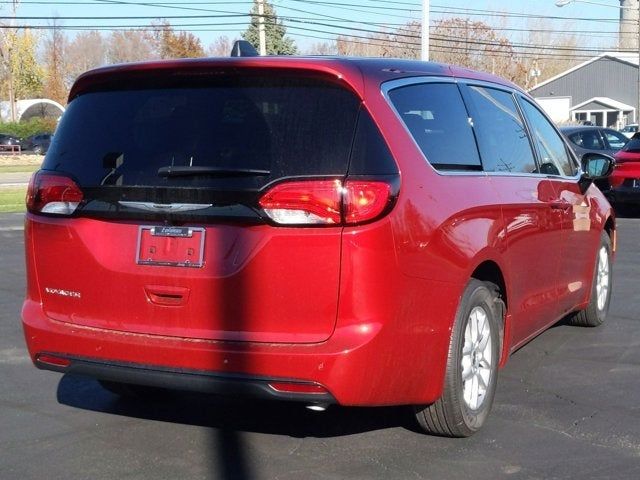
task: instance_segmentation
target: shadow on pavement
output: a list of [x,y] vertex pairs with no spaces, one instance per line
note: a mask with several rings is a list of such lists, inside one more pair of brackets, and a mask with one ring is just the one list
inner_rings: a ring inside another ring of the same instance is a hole
[[[97,381],[89,378],[66,374],[59,383],[57,397],[59,403],[76,408],[115,415],[220,429],[216,437],[217,449],[232,449],[234,432],[251,432],[290,436],[296,438],[315,437],[319,438],[349,435],[388,428],[401,427],[414,430],[408,410],[402,407],[348,408],[334,406],[322,413],[309,411],[301,403],[270,402],[223,398],[210,395],[182,392],[159,391],[152,399],[119,397],[102,388]],[[240,448],[232,455],[243,456]]]

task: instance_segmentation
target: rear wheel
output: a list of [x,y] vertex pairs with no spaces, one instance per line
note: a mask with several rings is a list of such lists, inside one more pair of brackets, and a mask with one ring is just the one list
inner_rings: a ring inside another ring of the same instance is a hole
[[438,401],[425,407],[416,407],[415,412],[418,423],[425,432],[438,435],[456,437],[467,437],[479,430],[485,422],[491,409],[497,381],[497,369],[499,361],[499,320],[502,310],[496,295],[497,287],[490,283],[472,279],[465,289],[455,320],[449,349],[443,394]]
[[607,232],[602,232],[600,245],[597,252],[596,263],[591,293],[591,299],[586,309],[575,313],[569,320],[570,325],[593,327],[601,325],[606,318],[609,308],[611,298],[612,286],[611,242]]

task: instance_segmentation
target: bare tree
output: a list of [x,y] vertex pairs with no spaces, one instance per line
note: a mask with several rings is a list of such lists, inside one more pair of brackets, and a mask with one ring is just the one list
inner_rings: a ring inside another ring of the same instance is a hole
[[564,49],[557,55],[551,56],[537,48],[530,49],[523,59],[527,74],[522,84],[525,88],[532,88],[538,83],[565,71],[581,62],[579,50],[571,50],[579,47],[578,38],[574,32],[575,26],[571,24],[567,24],[561,27],[559,31],[554,32],[548,21],[541,19],[528,21],[528,34],[523,38],[523,43],[532,45],[536,47],[542,47],[549,46],[560,47]]
[[339,55],[362,56],[406,58],[414,59],[418,58],[420,50],[420,22],[408,22],[408,23],[394,30],[370,34],[365,38],[358,36],[339,36],[336,41],[336,47]]
[[71,85],[77,76],[86,71],[103,65],[107,63],[107,53],[108,45],[101,33],[97,31],[79,32],[75,37],[67,46],[66,57],[67,68],[65,74],[65,84]]
[[311,45],[305,52],[308,55],[336,55],[338,52],[337,44],[334,42],[319,42]]
[[121,30],[119,31],[114,31],[109,37],[107,41],[106,62],[111,64],[141,61],[155,59],[159,58],[159,55],[155,48],[153,37],[143,30]]
[[451,18],[438,21],[431,35],[431,58],[436,61],[458,65],[474,69],[490,72],[516,82],[521,83],[526,74],[526,70],[509,39],[500,35],[488,24],[463,18]]
[[232,43],[229,37],[223,35],[219,37],[209,46],[208,50],[208,54],[213,57],[225,57],[229,56],[232,48]]

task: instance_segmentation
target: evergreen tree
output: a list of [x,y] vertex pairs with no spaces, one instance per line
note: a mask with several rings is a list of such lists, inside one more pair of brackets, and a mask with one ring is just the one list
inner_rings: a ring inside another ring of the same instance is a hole
[[[267,55],[293,55],[298,53],[298,50],[293,39],[286,37],[286,28],[278,18],[276,13],[274,7],[265,1],[264,4],[264,16],[266,43],[266,51]],[[246,31],[242,33],[242,38],[250,42],[259,52],[259,37],[258,26],[259,22],[258,11],[258,5],[254,4],[251,13],[252,17],[251,22]]]

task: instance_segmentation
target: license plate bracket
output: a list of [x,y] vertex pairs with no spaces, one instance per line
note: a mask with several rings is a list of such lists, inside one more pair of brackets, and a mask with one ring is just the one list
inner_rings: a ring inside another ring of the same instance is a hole
[[200,227],[147,226],[139,226],[136,256],[136,264],[144,265],[201,268],[204,264],[204,251],[205,229]]

